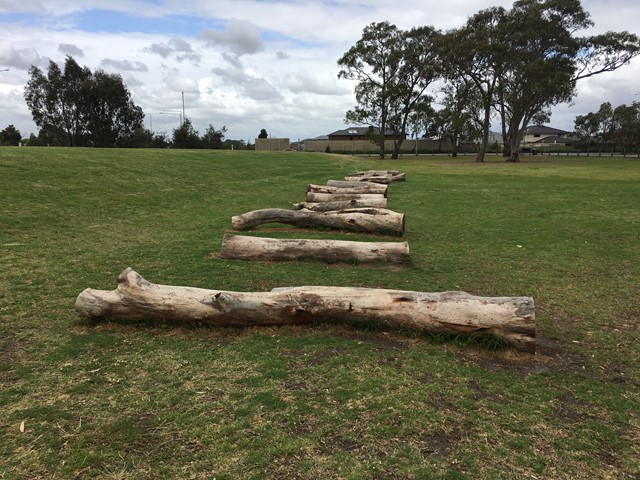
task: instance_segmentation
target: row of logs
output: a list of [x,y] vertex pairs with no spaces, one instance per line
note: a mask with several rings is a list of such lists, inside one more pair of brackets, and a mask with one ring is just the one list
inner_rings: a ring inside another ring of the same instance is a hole
[[[405,179],[405,174],[397,171],[365,171],[350,175],[343,180],[329,180],[326,185],[308,184],[306,191],[306,202],[293,204],[293,209],[270,208],[252,211],[232,217],[233,230],[249,230],[261,225],[276,223],[292,225],[301,228],[325,228],[346,231],[396,235],[403,236],[405,227],[405,215],[388,209],[388,183]],[[331,263],[340,262],[405,262],[409,257],[409,248],[407,242],[374,242],[323,240],[286,240],[226,234],[223,239],[220,257],[228,259],[257,260],[291,260],[309,258]]]
[[[435,333],[442,332],[470,334],[484,332],[500,337],[516,349],[534,353],[536,346],[535,311],[533,299],[529,297],[479,297],[463,292],[432,293],[379,289],[310,286],[277,288],[269,292],[236,292],[153,284],[128,267],[118,278],[116,290],[109,291],[87,288],[76,299],[76,311],[86,318],[158,319],[223,326],[286,325],[320,322],[353,323],[374,321],[389,327],[404,328]],[[386,202],[387,185],[392,181],[405,180],[400,172],[359,172],[342,182],[331,181],[325,186],[310,185],[307,194],[308,203],[316,204],[315,209],[295,206],[293,211],[273,209],[251,212],[231,219],[234,229],[244,229],[274,221],[301,226],[321,226],[331,228],[392,232],[401,236],[404,229],[404,215],[385,210],[386,206],[373,205],[370,196],[377,195]],[[407,242],[357,242],[326,240],[283,240],[225,234],[221,257],[250,260],[314,258],[328,262],[347,261],[404,261],[408,255]],[[346,197],[347,188],[359,198],[332,198],[324,202],[310,201],[310,194]],[[364,221],[366,215],[385,219]],[[375,187],[371,183],[381,184],[385,188]]]

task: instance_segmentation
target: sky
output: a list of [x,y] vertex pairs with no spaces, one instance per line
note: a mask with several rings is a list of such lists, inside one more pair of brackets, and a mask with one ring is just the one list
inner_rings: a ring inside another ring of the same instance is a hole
[[[273,137],[288,137],[293,141],[320,136],[346,127],[344,113],[355,105],[354,82],[338,79],[338,59],[360,38],[363,28],[374,22],[388,21],[404,29],[428,24],[442,30],[461,27],[469,16],[491,6],[511,7],[512,1],[484,0],[405,0],[398,2],[379,0],[112,0],[0,0],[0,130],[12,123],[25,136],[38,132],[23,97],[31,64],[45,71],[51,60],[61,65],[70,54],[80,65],[120,74],[131,92],[133,101],[144,110],[147,129],[169,135],[179,126],[183,110],[201,135],[210,124],[217,129],[227,126],[226,138],[253,142],[263,127]],[[615,106],[640,99],[640,58],[635,58],[630,64],[614,72],[579,81],[574,102],[553,107],[550,126],[572,131],[575,117],[598,109],[607,100]],[[640,2],[636,0],[582,0],[582,5],[596,25],[585,34],[626,30],[640,35]],[[434,95],[441,86],[435,83],[429,90]]]

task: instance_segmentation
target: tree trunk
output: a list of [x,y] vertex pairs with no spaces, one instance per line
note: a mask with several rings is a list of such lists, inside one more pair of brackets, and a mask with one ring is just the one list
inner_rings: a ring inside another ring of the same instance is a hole
[[357,200],[362,201],[375,201],[386,196],[382,194],[362,193],[343,193],[339,192],[335,193],[321,193],[307,192],[306,197],[306,202],[322,202],[345,201]]
[[275,289],[270,292],[235,292],[211,290],[189,287],[159,285],[148,282],[129,267],[119,276],[117,290],[110,291],[86,289],[77,298],[75,308],[80,315],[94,319],[103,318],[136,319],[157,319],[223,326],[289,325],[321,322],[342,323],[357,323],[375,321],[387,327],[404,328],[429,332],[446,332],[472,334],[477,332],[490,333],[502,338],[519,350],[535,352],[535,314],[533,298],[527,297],[478,297],[462,292],[429,293],[379,289],[313,286]]
[[380,262],[402,263],[409,260],[409,248],[407,242],[369,242],[325,240],[291,239],[278,239],[224,234],[220,256],[226,259],[271,261],[286,260],[295,260],[309,258],[329,263],[344,262],[352,263],[357,262],[365,263]]
[[385,173],[382,171],[373,171],[371,172],[359,172],[345,177],[345,181],[352,182],[360,181],[363,182],[370,182],[384,184],[388,184],[397,181],[406,181],[406,174],[399,172],[391,173],[395,171]]
[[306,202],[294,204],[293,205],[294,210],[301,210],[305,209],[317,212],[324,212],[335,211],[358,208],[369,208],[369,207],[386,209],[388,205],[387,197],[379,196],[375,198],[364,200],[349,200],[341,201],[319,202]]
[[388,185],[373,182],[357,181],[348,181],[332,180],[328,180],[326,185],[331,187],[348,188],[364,188],[368,191],[362,193],[386,193],[388,189]]
[[[311,184],[307,185],[307,192],[315,193],[336,194],[371,194],[387,196],[388,185],[378,184],[367,182],[361,182],[361,185],[347,186],[328,186]],[[357,183],[355,182],[343,182],[346,183]]]
[[266,209],[249,212],[242,215],[232,217],[232,225],[234,230],[246,230],[266,223],[284,223],[306,228],[315,228],[320,227],[344,230],[367,232],[390,233],[400,235],[404,234],[404,214],[385,209],[369,208],[353,209],[325,212],[317,212],[306,210]]

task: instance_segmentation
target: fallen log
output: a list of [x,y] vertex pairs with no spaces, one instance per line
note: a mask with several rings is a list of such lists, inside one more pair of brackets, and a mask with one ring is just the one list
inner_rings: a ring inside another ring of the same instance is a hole
[[356,174],[344,177],[344,180],[350,182],[354,181],[371,182],[376,183],[387,184],[391,183],[395,181],[406,181],[406,173],[399,173],[394,175],[360,175]]
[[357,208],[369,208],[369,207],[386,209],[388,205],[387,198],[380,196],[378,198],[363,200],[349,200],[325,202],[305,202],[294,204],[292,209],[299,210],[305,209],[318,212],[325,212],[334,211]]
[[281,223],[293,225],[303,228],[316,228],[320,227],[333,229],[366,232],[390,233],[400,235],[404,234],[404,221],[405,215],[387,209],[369,208],[349,209],[325,212],[317,212],[309,210],[291,210],[274,208],[251,211],[241,215],[232,217],[232,226],[234,230],[246,230],[261,225],[271,223]]
[[224,234],[220,257],[226,259],[269,261],[309,259],[314,259],[328,263],[345,262],[351,263],[356,262],[366,263],[377,262],[402,263],[409,259],[409,248],[407,242],[369,242],[326,240],[292,239],[280,239]]
[[[377,194],[387,196],[388,185],[378,184],[363,181],[361,185],[343,186],[317,185],[311,184],[307,185],[307,192],[317,193],[342,194]],[[344,182],[347,183],[357,183],[355,182]]]
[[359,171],[352,175],[357,176],[391,176],[398,175],[402,172],[395,170],[368,170],[364,171]]
[[[353,181],[331,180],[327,180],[327,186],[342,187],[340,188],[349,187],[357,187],[366,186],[372,189],[383,189],[386,191],[387,186],[379,183],[362,181]],[[370,193],[381,193],[376,190],[376,191]]]
[[208,324],[216,326],[263,326],[300,324],[320,322],[341,323],[377,322],[387,327],[404,328],[429,332],[449,332],[471,334],[478,332],[490,333],[502,338],[519,350],[535,352],[535,314],[533,298],[527,297],[480,297],[461,292],[428,293],[397,290],[314,286],[275,289],[270,292],[233,292],[187,287],[152,284],[128,267],[118,278],[117,288],[112,291],[86,289],[76,298],[75,309],[81,316],[94,319],[105,318],[132,319],[159,319]]
[[321,193],[307,192],[306,197],[306,202],[322,202],[345,201],[355,200],[368,201],[374,201],[382,198],[386,198],[386,196],[382,194],[364,193]]

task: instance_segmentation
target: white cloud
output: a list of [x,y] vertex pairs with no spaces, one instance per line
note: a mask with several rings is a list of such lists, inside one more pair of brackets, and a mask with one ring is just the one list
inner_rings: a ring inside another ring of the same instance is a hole
[[[446,29],[461,25],[470,14],[494,5],[511,6],[513,0],[451,0],[445,4],[431,0],[406,0],[400,5],[384,0],[272,0],[164,0],[160,2],[145,0],[112,0],[107,4],[102,0],[0,0],[0,13],[29,13],[29,21],[1,24],[0,68],[11,68],[0,75],[0,118],[25,132],[36,131],[21,97],[31,63],[45,69],[50,58],[62,64],[65,55],[71,55],[91,69],[104,68],[122,73],[135,101],[147,114],[148,125],[152,119],[154,131],[170,131],[178,125],[177,112],[182,110],[181,92],[185,92],[185,111],[202,133],[210,122],[216,126],[227,125],[229,138],[255,138],[262,127],[275,135],[306,138],[328,133],[342,127],[345,112],[354,106],[352,83],[337,80],[337,59],[357,41],[364,27],[373,22],[388,20],[403,29],[424,24]],[[604,100],[619,104],[637,100],[640,58],[618,71],[579,82],[575,103],[554,108],[552,125],[569,130],[576,115],[595,111]],[[584,9],[590,11],[599,30],[629,30],[638,34],[637,20],[640,10],[637,0],[583,0]],[[107,9],[138,17],[146,26],[153,17],[161,20],[156,28],[127,33],[82,30],[82,13],[91,9]],[[164,34],[162,27],[174,21],[177,28]]]

